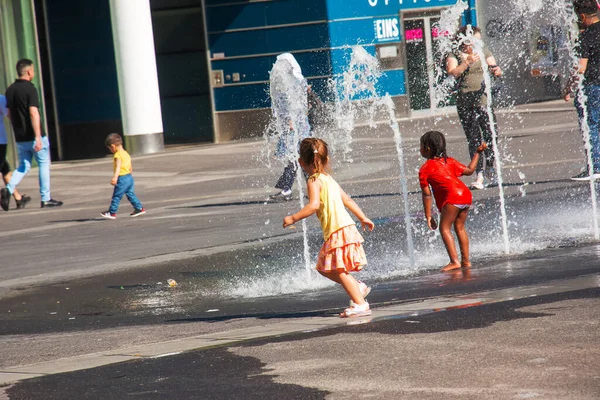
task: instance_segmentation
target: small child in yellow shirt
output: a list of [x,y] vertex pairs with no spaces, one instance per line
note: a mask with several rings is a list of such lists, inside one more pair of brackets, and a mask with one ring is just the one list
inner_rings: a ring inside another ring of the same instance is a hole
[[108,211],[101,213],[102,217],[113,220],[116,219],[116,215],[121,199],[125,195],[135,209],[129,217],[136,217],[147,213],[138,199],[134,192],[134,180],[132,174],[132,166],[130,154],[123,148],[123,142],[121,136],[116,133],[110,133],[104,143],[114,155],[113,160],[114,175],[111,180],[111,184],[114,188],[111,204]]
[[309,203],[296,213],[285,217],[283,223],[284,228],[316,213],[320,221],[325,241],[318,256],[316,269],[321,275],[341,285],[347,293],[351,299],[350,306],[340,313],[341,318],[371,315],[371,310],[365,298],[371,290],[366,284],[354,278],[350,273],[360,271],[367,262],[362,242],[364,241],[356,226],[354,221],[346,210],[350,210],[359,220],[365,229],[373,230],[374,224],[362,211],[358,205],[351,199],[327,172],[329,164],[328,144],[319,138],[306,138],[301,142],[298,162],[305,172],[310,176],[307,182]]

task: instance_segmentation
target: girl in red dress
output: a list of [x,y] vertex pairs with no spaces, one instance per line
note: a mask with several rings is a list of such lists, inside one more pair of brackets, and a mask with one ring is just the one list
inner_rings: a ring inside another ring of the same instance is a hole
[[[431,215],[432,209],[432,192],[440,214],[440,222],[439,227],[442,238],[450,258],[450,262],[441,271],[449,271],[462,268],[470,268],[471,264],[469,260],[469,241],[465,226],[468,211],[472,203],[472,195],[469,189],[458,177],[473,175],[480,155],[487,147],[486,143],[481,144],[477,149],[469,165],[465,166],[446,154],[446,142],[443,134],[436,131],[431,131],[424,134],[420,140],[420,151],[422,156],[428,159],[420,169],[419,179],[422,190],[423,204],[428,226],[434,231],[438,225]],[[462,259],[459,261],[451,228],[453,224],[458,240]]]

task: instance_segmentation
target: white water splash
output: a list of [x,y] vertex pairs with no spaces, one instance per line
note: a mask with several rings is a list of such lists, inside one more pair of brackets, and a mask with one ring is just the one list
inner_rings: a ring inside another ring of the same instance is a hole
[[[389,119],[389,123],[394,135],[399,165],[399,175],[402,193],[407,243],[407,253],[409,257],[410,267],[415,265],[413,236],[408,193],[407,175],[405,169],[401,135],[395,113],[395,106],[391,97],[387,93],[383,96],[379,96],[377,89],[377,84],[382,74],[381,68],[378,59],[370,54],[361,46],[352,46],[351,50],[350,63],[348,68],[337,85],[343,91],[342,98],[351,103],[364,98],[367,104],[363,103],[371,125],[374,126],[375,115],[379,109],[383,109]],[[354,126],[354,121],[357,117],[356,112],[349,115],[344,115],[344,118],[351,119],[348,126]],[[351,136],[352,130],[346,133]]]
[[446,73],[445,60],[448,54],[456,50],[453,38],[454,34],[459,28],[461,17],[469,7],[467,1],[459,0],[455,5],[442,11],[440,15],[440,19],[434,26],[438,33],[437,39],[437,52],[434,56],[437,61],[434,65],[434,75],[436,84],[432,94],[435,104],[447,104],[455,86],[456,78]]
[[374,98],[377,94],[376,85],[382,73],[377,59],[369,54],[361,46],[345,47],[350,50],[348,66],[341,75],[335,77],[329,81],[329,88],[335,95],[335,114],[336,128],[326,135],[326,139],[331,146],[335,154],[341,154],[343,161],[352,162],[351,155],[353,139],[353,133],[356,125],[356,121],[360,119],[363,124],[365,118],[370,126],[375,127],[375,105],[372,101],[367,104],[365,110],[364,104],[357,105],[357,100]]
[[[553,78],[561,80],[561,86],[565,86],[568,79],[578,67],[578,58],[576,49],[579,33],[577,26],[577,16],[574,11],[573,2],[562,0],[530,0],[526,1],[518,0],[512,0],[512,6],[516,11],[503,14],[504,24],[509,34],[516,37],[527,37],[533,30],[541,30],[543,25],[552,26],[554,30],[549,32],[558,37],[558,47],[557,52],[558,62],[548,70]],[[583,116],[580,126],[586,151],[588,170],[594,171],[591,151],[590,130],[587,121],[587,108],[583,106]],[[596,240],[600,240],[600,229],[598,223],[597,198],[597,189],[594,179],[590,179],[590,194],[593,232]],[[577,82],[577,100],[582,104],[587,104],[587,97],[583,91],[582,79]],[[513,61],[513,68],[517,67],[517,62],[522,62],[523,58],[530,57],[530,54],[519,54]],[[523,21],[532,21],[531,25],[524,30]],[[506,37],[507,46],[512,46],[510,43],[512,38]],[[528,60],[528,65],[532,65],[532,60]]]
[[[290,62],[287,58],[278,58],[270,73],[270,91],[272,114],[273,116],[265,137],[268,149],[271,142],[275,144],[274,154],[285,164],[293,163],[296,169],[297,186],[300,208],[304,208],[304,195],[302,173],[298,162],[300,141],[310,135],[310,127],[308,123],[308,105],[307,94],[308,86],[306,81],[300,74],[299,67],[295,61]],[[307,279],[312,279],[312,272],[308,242],[306,221],[302,219],[304,255],[305,265],[304,272]],[[266,158],[271,158],[269,153]]]

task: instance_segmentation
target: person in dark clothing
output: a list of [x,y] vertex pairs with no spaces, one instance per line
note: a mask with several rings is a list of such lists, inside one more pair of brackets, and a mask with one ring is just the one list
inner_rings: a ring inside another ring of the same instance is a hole
[[61,206],[63,202],[52,199],[50,195],[50,148],[48,137],[42,132],[39,106],[38,93],[31,81],[35,78],[35,72],[33,62],[28,59],[22,59],[17,62],[16,68],[18,79],[7,88],[5,96],[7,101],[8,115],[11,121],[17,145],[20,165],[13,173],[10,181],[5,188],[0,189],[0,205],[4,211],[8,211],[10,198],[15,191],[17,186],[30,169],[32,160],[34,156],[38,164],[41,201],[41,208]]
[[595,0],[579,0],[574,2],[574,8],[584,29],[579,38],[579,61],[577,69],[569,83],[565,92],[564,99],[569,101],[574,92],[573,88],[578,82],[582,83],[574,97],[582,132],[586,123],[589,130],[589,136],[591,156],[593,171],[589,171],[589,166],[583,169],[581,173],[570,179],[580,181],[594,179],[600,179],[600,52],[600,20],[598,16],[598,6]]
[[[3,118],[8,116],[8,110],[6,106],[6,97],[0,94],[0,174],[1,174],[5,184],[9,183],[12,176],[12,173],[10,165],[6,157],[8,145],[8,141],[6,129]],[[22,195],[15,189],[12,194],[16,201],[17,209],[24,208],[30,201],[32,198],[24,194]]]
[[[457,107],[458,114],[468,142],[470,156],[473,157],[477,149],[483,142],[492,143],[492,126],[496,128],[496,119],[492,109],[491,119],[487,109],[488,100],[485,89],[484,74],[484,68],[488,68],[492,75],[499,78],[502,74],[502,70],[497,65],[495,58],[487,48],[483,47],[482,52],[485,58],[481,61],[481,56],[475,50],[475,41],[481,41],[481,30],[476,27],[464,26],[457,32],[456,37],[459,52],[449,54],[446,59],[446,71],[458,80]],[[483,158],[485,158],[488,183],[495,183],[495,172],[494,168],[495,158],[493,146],[489,146],[484,152],[484,156],[479,160],[476,170],[476,179],[470,186],[474,189],[484,189],[484,177]]]
[[323,109],[323,103],[319,95],[314,92],[311,85],[308,85],[308,91],[307,95],[308,105],[308,119],[309,125],[312,130],[316,126],[321,122]]
[[[295,180],[297,171],[296,164],[291,161],[284,169],[282,174],[274,187],[281,190],[281,191],[269,197],[273,200],[277,200],[281,199],[287,201],[292,199],[291,189]],[[321,117],[320,113],[322,112],[322,101],[318,95],[313,90],[309,84],[307,92],[308,112],[308,126],[311,131],[318,124]]]
[[[271,77],[271,94],[273,107],[274,114],[278,120],[280,133],[275,154],[276,157],[288,161],[283,172],[274,187],[281,191],[269,196],[270,200],[277,201],[288,201],[292,199],[292,189],[298,168],[297,162],[292,155],[294,147],[299,146],[298,140],[301,140],[311,135],[311,130],[309,121],[310,109],[310,99],[309,95],[311,91],[302,73],[300,66],[292,54],[284,53],[278,56],[274,66],[286,66],[285,82],[279,82],[277,78]],[[291,91],[295,93],[306,93],[307,97],[300,102],[299,98],[294,99],[301,103],[305,109],[298,113],[299,107],[290,100],[292,96],[285,91]]]

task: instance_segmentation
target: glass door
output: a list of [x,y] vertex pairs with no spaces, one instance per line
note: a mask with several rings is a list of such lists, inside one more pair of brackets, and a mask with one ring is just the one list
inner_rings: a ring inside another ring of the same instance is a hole
[[[435,17],[430,19],[430,30],[432,42],[432,47],[433,63],[432,67],[433,75],[433,90],[435,90],[436,86],[446,80],[448,76],[445,66],[445,61],[447,54],[442,54],[440,47],[440,40],[452,34],[448,32],[441,32],[438,27],[438,24],[441,18]],[[448,106],[454,106],[456,103],[456,95],[452,93],[449,97],[442,99],[437,99],[440,101],[434,106],[438,108]],[[447,88],[442,92],[446,93],[448,89]]]
[[411,109],[414,110],[434,109],[448,105],[448,102],[443,102],[437,103],[432,95],[434,91],[436,83],[436,64],[442,57],[439,53],[439,44],[440,34],[436,28],[436,23],[440,20],[439,15],[433,15],[431,16],[407,17],[404,20],[404,35],[406,46],[407,70],[407,80]]
[[425,18],[419,18],[417,19],[408,19],[404,21],[404,35],[406,46],[407,70],[407,81],[411,110],[417,110],[427,109],[431,107],[428,72],[426,36],[425,25]]

